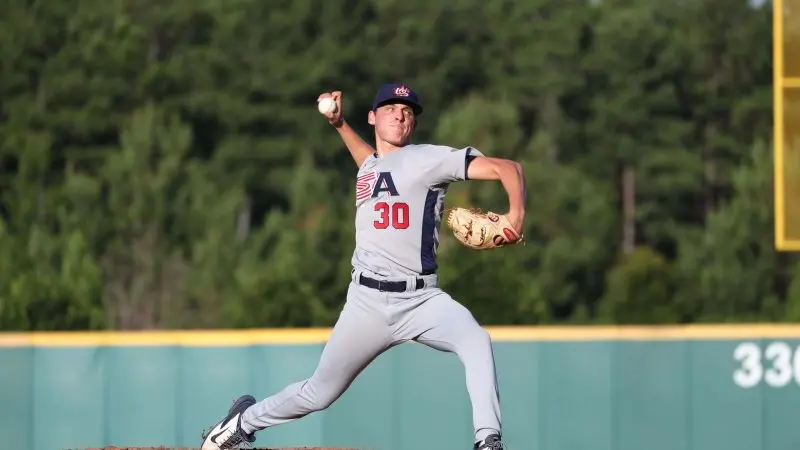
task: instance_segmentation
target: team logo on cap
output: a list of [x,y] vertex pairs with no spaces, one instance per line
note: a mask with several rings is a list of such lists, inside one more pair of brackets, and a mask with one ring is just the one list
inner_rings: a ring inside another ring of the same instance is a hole
[[404,86],[399,86],[394,89],[394,92],[395,96],[404,97],[408,97],[410,94],[410,90]]

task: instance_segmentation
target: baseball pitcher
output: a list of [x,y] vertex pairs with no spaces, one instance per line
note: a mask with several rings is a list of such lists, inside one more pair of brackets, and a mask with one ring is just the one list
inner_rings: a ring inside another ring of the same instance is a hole
[[471,400],[475,443],[472,450],[500,450],[505,448],[501,436],[501,416],[495,366],[490,337],[467,309],[438,287],[436,257],[445,195],[450,183],[466,180],[498,180],[508,194],[509,209],[507,214],[481,213],[463,208],[451,210],[446,222],[461,243],[471,249],[484,250],[522,242],[522,227],[525,210],[525,182],[521,165],[510,160],[487,157],[473,147],[460,148],[438,145],[408,143],[423,109],[415,91],[402,84],[387,84],[379,88],[367,118],[375,131],[375,149],[363,141],[343,118],[340,92],[322,94],[318,99],[319,109],[341,137],[358,168],[355,183],[355,247],[352,257],[351,281],[344,306],[321,355],[317,368],[309,378],[289,385],[258,403],[250,394],[238,398],[225,416],[203,437],[202,450],[230,449],[254,442],[256,432],[295,420],[328,407],[339,398],[363,369],[382,353],[399,344],[412,340],[441,351],[455,353],[464,364],[468,394]]

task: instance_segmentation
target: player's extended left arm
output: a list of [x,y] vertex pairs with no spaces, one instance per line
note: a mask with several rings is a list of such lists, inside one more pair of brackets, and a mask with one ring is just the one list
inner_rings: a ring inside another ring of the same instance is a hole
[[508,159],[488,157],[476,157],[469,164],[467,170],[467,180],[499,180],[507,193],[509,202],[508,219],[515,228],[517,232],[521,233],[525,213],[526,195],[526,183],[523,168],[518,162]]

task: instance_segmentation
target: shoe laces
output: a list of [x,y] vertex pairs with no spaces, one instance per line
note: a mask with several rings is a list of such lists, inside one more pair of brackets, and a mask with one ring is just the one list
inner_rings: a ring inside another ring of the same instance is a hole
[[[222,437],[221,442],[217,442],[218,447],[222,450],[231,450],[235,448],[241,448],[242,445],[249,448],[253,448],[252,441],[253,443],[252,435],[247,435],[238,425],[229,436]],[[201,435],[204,441],[213,428],[202,431]]]
[[251,440],[249,440],[247,435],[239,428],[237,427],[233,433],[222,441],[219,446],[221,450],[227,450],[237,448],[241,448],[241,445],[244,445],[245,447],[252,448]]
[[490,442],[484,441],[480,447],[477,448],[480,450],[508,450],[505,444],[500,440],[493,440]]

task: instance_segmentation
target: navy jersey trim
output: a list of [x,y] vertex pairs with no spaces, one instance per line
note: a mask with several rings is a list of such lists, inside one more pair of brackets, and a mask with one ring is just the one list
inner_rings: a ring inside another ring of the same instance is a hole
[[421,270],[423,275],[432,274],[437,270],[437,266],[434,249],[435,243],[434,239],[435,235],[435,210],[438,199],[438,192],[429,188],[427,193],[423,210],[420,253],[421,263]]
[[465,158],[464,176],[464,180],[468,180],[468,168],[470,164],[477,156],[475,155],[470,154],[470,151],[467,151],[467,154]]

